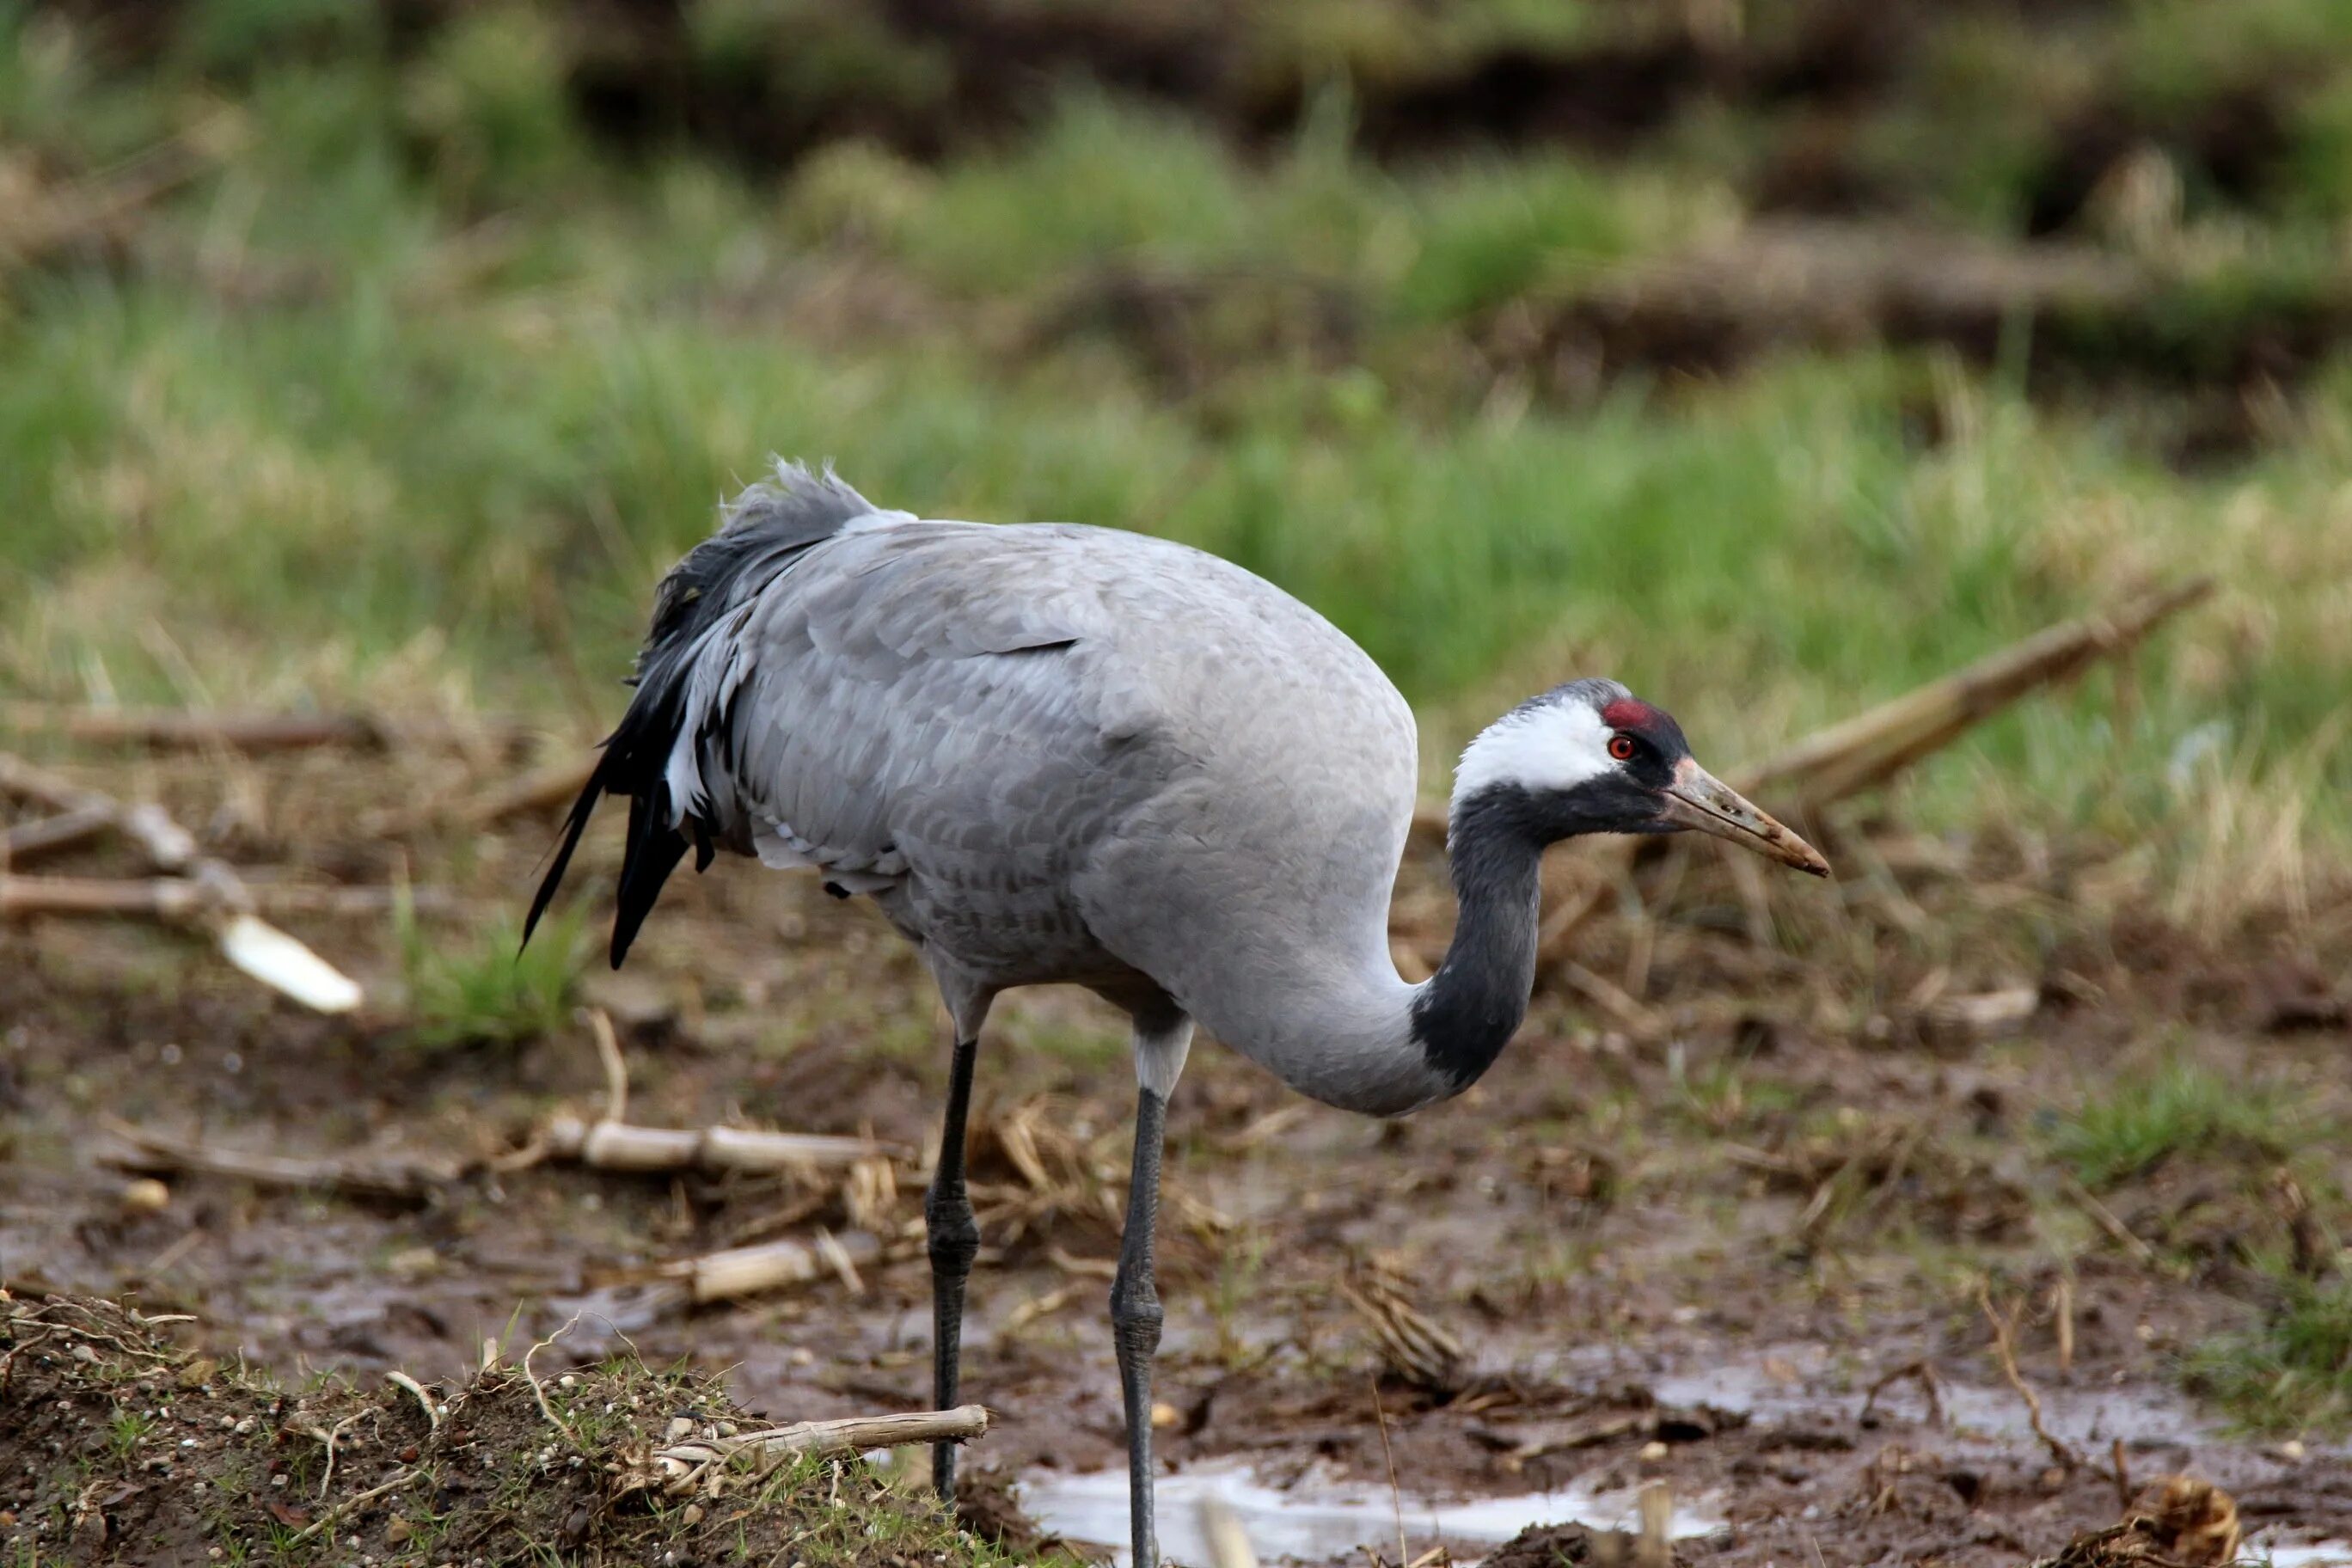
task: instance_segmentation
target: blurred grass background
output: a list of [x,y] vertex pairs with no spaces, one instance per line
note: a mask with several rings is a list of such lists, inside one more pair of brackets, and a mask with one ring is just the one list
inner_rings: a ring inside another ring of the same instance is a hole
[[1573,673],[1612,672],[1675,710],[1722,766],[2155,579],[2210,571],[2225,592],[2116,679],[2003,718],[1917,773],[1905,806],[1927,826],[2094,833],[2129,846],[2182,910],[2225,915],[2292,900],[2351,827],[2352,493],[2352,5],[2338,0],[1561,1],[1222,0],[675,0],[672,4],[295,0],[0,4],[0,686],[54,699],[549,711],[583,729],[612,714],[651,583],[771,452],[829,458],[877,501],[937,515],[1100,521],[1188,539],[1282,582],[1363,642],[1421,708],[1433,765],[1496,707]]

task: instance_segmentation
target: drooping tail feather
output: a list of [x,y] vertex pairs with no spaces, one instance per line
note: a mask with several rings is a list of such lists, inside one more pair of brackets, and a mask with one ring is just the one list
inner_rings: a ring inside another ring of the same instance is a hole
[[706,868],[713,856],[710,825],[688,814],[692,802],[673,798],[670,762],[683,745],[698,767],[703,747],[728,720],[723,707],[697,706],[690,689],[697,663],[730,618],[807,549],[875,508],[831,472],[778,461],[772,478],[753,485],[725,509],[720,529],[691,551],[664,579],[657,590],[650,630],[637,658],[634,697],[566,820],[551,863],[535,895],[523,929],[525,944],[550,905],[598,803],[606,794],[628,796],[631,804],[611,947],[611,963],[617,969],[690,841],[698,847],[697,870]]

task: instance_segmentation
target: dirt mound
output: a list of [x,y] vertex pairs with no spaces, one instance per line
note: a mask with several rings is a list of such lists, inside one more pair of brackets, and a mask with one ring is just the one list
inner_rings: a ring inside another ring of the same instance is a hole
[[176,1346],[161,1331],[171,1321],[93,1298],[0,1296],[0,1531],[5,1560],[160,1564],[331,1560],[390,1564],[488,1563],[551,1558],[652,1563],[794,1559],[805,1564],[971,1563],[976,1547],[925,1499],[893,1493],[858,1461],[803,1458],[757,1480],[738,1474],[688,1500],[664,1494],[654,1457],[663,1445],[757,1426],[708,1377],[652,1372],[630,1357],[538,1379],[499,1358],[455,1388],[392,1380],[373,1390],[323,1379],[299,1388]]

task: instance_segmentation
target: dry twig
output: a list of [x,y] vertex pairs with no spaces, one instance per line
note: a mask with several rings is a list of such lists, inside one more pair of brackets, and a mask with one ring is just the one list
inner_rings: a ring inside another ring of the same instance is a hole
[[[364,748],[383,746],[391,727],[367,715],[258,712],[210,712],[178,709],[82,707],[18,700],[0,704],[0,725],[15,730],[45,731],[88,743],[131,743],[161,748],[225,748],[245,752],[269,752],[340,745]],[[403,725],[403,733],[419,727]]]
[[437,1434],[441,1424],[441,1412],[429,1394],[416,1379],[405,1372],[395,1369],[386,1373],[387,1381],[404,1389],[414,1396],[422,1407],[428,1419],[428,1433]]
[[337,1190],[411,1200],[424,1199],[463,1173],[458,1164],[415,1158],[376,1160],[268,1155],[220,1148],[175,1138],[108,1115],[100,1118],[102,1127],[125,1147],[100,1152],[101,1160],[119,1168],[142,1172],[197,1172],[272,1187]]
[[624,1481],[622,1491],[657,1488],[673,1495],[689,1495],[700,1489],[716,1496],[726,1468],[738,1459],[750,1459],[753,1476],[762,1476],[801,1455],[863,1452],[874,1448],[973,1439],[984,1434],[990,1418],[983,1405],[969,1405],[949,1411],[918,1412],[801,1423],[729,1436],[711,1436],[656,1449],[645,1471]]
[[329,1531],[362,1506],[387,1493],[399,1489],[416,1479],[417,1471],[404,1469],[380,1484],[344,1500],[289,1539],[289,1545],[296,1544],[323,1531]]
[[1916,1381],[1926,1396],[1927,1419],[1932,1425],[1942,1426],[1946,1420],[1939,1383],[1930,1363],[1922,1358],[1897,1367],[1878,1378],[1867,1392],[1865,1402],[1858,1419],[1866,1423],[1873,1415],[1882,1394],[1895,1384],[1905,1381]]
[[1979,1303],[1994,1336],[1993,1350],[2007,1381],[2025,1403],[2032,1433],[2063,1470],[2072,1471],[2084,1467],[2084,1456],[2048,1430],[2038,1395],[2019,1370],[2012,1349],[2012,1325],[1995,1310],[1987,1287],[1979,1285]]

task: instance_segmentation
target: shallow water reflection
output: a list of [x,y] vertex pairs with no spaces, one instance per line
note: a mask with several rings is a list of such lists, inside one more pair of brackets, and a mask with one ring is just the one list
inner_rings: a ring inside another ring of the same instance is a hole
[[[1241,1523],[1262,1563],[1292,1556],[1313,1560],[1352,1553],[1366,1546],[1396,1550],[1399,1502],[1386,1488],[1310,1475],[1286,1490],[1265,1484],[1245,1464],[1212,1461],[1161,1478],[1158,1487],[1158,1530],[1162,1554],[1178,1563],[1204,1565],[1210,1559],[1200,1515],[1204,1500],[1221,1500]],[[1600,1494],[1574,1488],[1559,1491],[1441,1502],[1408,1495],[1402,1499],[1402,1525],[1413,1556],[1439,1540],[1458,1549],[1498,1546],[1529,1525],[1561,1523],[1631,1527],[1636,1514],[1632,1493]],[[1128,1489],[1125,1470],[1087,1473],[1033,1472],[1016,1485],[1023,1506],[1044,1528],[1075,1541],[1118,1546],[1118,1563],[1128,1563]],[[1718,1527],[1719,1521],[1677,1506],[1670,1528],[1675,1537],[1703,1534]]]

